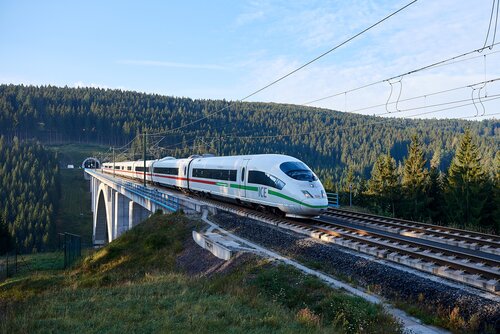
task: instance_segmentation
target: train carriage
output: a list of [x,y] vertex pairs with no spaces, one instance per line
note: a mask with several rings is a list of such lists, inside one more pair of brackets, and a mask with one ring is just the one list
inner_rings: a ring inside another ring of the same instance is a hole
[[103,164],[103,170],[108,173],[113,172],[118,175],[130,177],[137,179],[143,179],[143,173],[146,172],[147,181],[162,185],[186,190],[192,192],[219,196],[255,206],[273,209],[278,209],[290,217],[308,217],[317,215],[327,209],[328,203],[325,191],[317,177],[304,163],[297,159],[289,156],[276,154],[253,155],[221,157],[205,156],[195,156],[185,159],[166,158],[146,161],[146,170],[142,161],[115,163],[113,168],[113,164],[107,163]]

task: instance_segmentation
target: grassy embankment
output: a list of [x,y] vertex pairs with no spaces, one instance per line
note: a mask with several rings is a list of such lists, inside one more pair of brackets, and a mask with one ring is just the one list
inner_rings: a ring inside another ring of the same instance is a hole
[[228,266],[194,245],[189,232],[198,222],[194,222],[179,214],[169,215],[155,215],[107,246],[85,258],[71,270],[60,270],[56,258],[46,254],[32,255],[29,259],[36,271],[23,273],[0,284],[0,333],[73,332],[97,333],[106,332],[145,332],[239,332],[244,333],[295,332],[345,332],[382,333],[399,332],[401,327],[379,307],[328,287],[315,278],[303,274],[289,267],[249,255],[238,257]]

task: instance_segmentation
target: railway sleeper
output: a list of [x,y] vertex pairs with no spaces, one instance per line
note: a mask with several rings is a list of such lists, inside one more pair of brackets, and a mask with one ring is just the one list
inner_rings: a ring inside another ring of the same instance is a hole
[[[345,219],[349,221],[354,222],[358,225],[375,228],[380,230],[413,238],[427,240],[472,250],[478,250],[489,253],[500,255],[500,248],[492,248],[489,246],[485,246],[481,247],[476,243],[467,242],[467,241],[453,239],[453,236],[458,237],[462,235],[447,233],[450,237],[446,237],[433,234],[409,230],[412,226],[403,225],[400,227],[396,227],[365,222],[361,220]],[[439,230],[429,229],[429,232],[440,232]]]
[[[306,232],[303,228],[297,226],[291,227],[282,224],[282,227],[293,230],[302,234],[306,234],[321,240],[334,243],[341,246],[355,250],[359,252],[371,255],[378,258],[384,259],[437,276],[448,279],[498,294],[500,291],[500,284],[498,280],[491,279],[487,279],[479,275],[469,273],[463,270],[452,269],[448,266],[437,265],[436,263],[408,255],[401,254],[397,252],[391,252],[387,249],[383,249],[365,244],[359,241],[317,233]],[[442,254],[425,250],[420,252],[434,257],[438,259]],[[398,243],[388,243],[390,246],[396,244],[402,246]]]
[[[384,249],[384,244],[391,248],[398,247],[407,251],[412,248],[398,242],[384,242],[378,241],[381,246],[376,246],[371,243],[378,238],[373,238],[368,242],[364,242],[356,239],[360,235],[351,233],[343,229],[334,229],[330,230],[326,233],[303,226],[299,223],[287,222],[277,222],[273,219],[270,219],[263,214],[257,215],[249,213],[243,213],[244,216],[253,217],[272,225],[279,225],[283,228],[289,230],[344,247],[379,258],[388,260],[414,269],[475,287],[498,294],[500,290],[500,284],[498,280],[494,279],[487,279],[479,275],[462,270],[453,269],[448,266],[438,265],[431,260],[418,258],[418,253],[424,254],[438,260],[443,258],[443,254],[426,250],[417,252],[414,256]],[[481,268],[480,263],[474,263],[472,267]],[[458,263],[460,260],[454,260]]]
[[[428,228],[426,232],[413,231],[412,229],[422,229],[418,226],[409,224],[401,224],[401,227],[388,226],[383,224],[384,221],[388,224],[395,224],[389,220],[376,220],[370,219],[370,221],[363,220],[363,216],[357,216],[333,213],[331,215],[343,220],[355,223],[362,226],[371,227],[395,234],[442,243],[467,249],[476,250],[497,255],[500,255],[500,247],[492,247],[488,245],[481,246],[478,242],[493,242],[494,240],[490,238],[475,237],[468,234],[439,230],[441,229]],[[454,239],[457,238],[463,238],[463,237],[478,240],[476,242]]]

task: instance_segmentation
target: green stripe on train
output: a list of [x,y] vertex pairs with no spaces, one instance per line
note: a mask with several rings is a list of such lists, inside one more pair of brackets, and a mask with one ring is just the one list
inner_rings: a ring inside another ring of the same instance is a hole
[[[307,207],[312,208],[325,208],[329,207],[327,205],[321,206],[317,206],[308,204],[288,196],[272,190],[268,188],[268,194],[273,195],[287,200]],[[235,184],[231,184],[231,188],[241,189],[245,190],[254,191],[258,191],[258,187],[252,186],[248,186]]]
[[271,195],[273,195],[296,203],[310,208],[326,208],[329,206],[325,205],[317,206],[308,204],[293,198],[280,193],[269,189],[268,192]]
[[258,187],[252,186],[248,186],[235,184],[231,184],[231,188],[233,188],[245,190],[254,191],[258,191]]

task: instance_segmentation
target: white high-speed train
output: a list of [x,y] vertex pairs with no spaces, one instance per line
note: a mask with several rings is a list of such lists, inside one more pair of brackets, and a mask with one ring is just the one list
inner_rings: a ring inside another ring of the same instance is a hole
[[144,172],[144,160],[109,163],[102,164],[104,172],[136,179],[143,180],[145,171],[147,181],[157,184],[203,194],[208,194],[227,198],[256,207],[263,207],[275,212],[277,208],[290,217],[303,218],[318,215],[328,207],[328,201],[324,187],[309,167],[299,160],[290,156],[274,154],[216,157],[211,155],[195,156],[184,159],[176,159],[171,156],[156,160],[147,160]]

